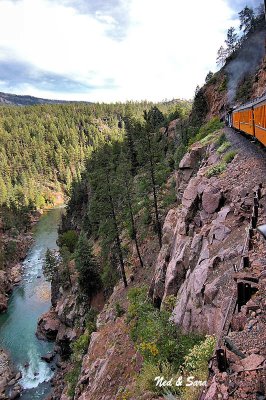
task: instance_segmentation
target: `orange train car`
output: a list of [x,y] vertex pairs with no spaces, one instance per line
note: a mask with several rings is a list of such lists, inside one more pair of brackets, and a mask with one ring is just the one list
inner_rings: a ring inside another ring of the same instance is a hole
[[266,147],[266,94],[260,98],[256,99],[245,104],[232,110],[232,112],[228,119],[229,121],[229,125],[236,129],[254,137]]

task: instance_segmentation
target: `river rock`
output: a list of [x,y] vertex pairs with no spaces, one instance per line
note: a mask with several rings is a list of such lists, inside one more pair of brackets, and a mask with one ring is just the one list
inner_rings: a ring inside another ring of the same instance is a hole
[[16,381],[20,380],[22,378],[22,374],[20,370],[16,375],[15,378]]
[[21,273],[22,266],[20,265],[22,264],[16,264],[15,266],[11,268],[10,277],[11,275],[11,281],[15,284],[21,283],[20,282],[22,278]]
[[0,312],[3,312],[7,310],[7,305],[8,301],[7,297],[3,294],[0,294]]
[[55,355],[51,352],[49,352],[45,355],[41,356],[41,359],[47,362],[48,363],[50,363],[53,359]]
[[13,390],[9,396],[9,398],[10,400],[14,400],[20,397],[21,392],[18,390]]
[[0,393],[4,393],[8,385],[8,384],[14,375],[10,360],[7,353],[2,349],[0,349]]

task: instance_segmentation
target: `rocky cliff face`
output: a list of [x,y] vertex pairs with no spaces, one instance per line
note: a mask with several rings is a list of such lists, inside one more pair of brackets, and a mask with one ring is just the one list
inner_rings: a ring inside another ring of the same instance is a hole
[[[150,294],[156,307],[161,307],[169,295],[175,298],[175,305],[171,319],[186,332],[195,331],[214,334],[219,337],[232,294],[235,290],[235,282],[233,276],[235,264],[239,265],[245,244],[246,230],[249,225],[253,203],[253,192],[259,183],[265,182],[266,165],[263,153],[244,138],[227,129],[226,135],[231,144],[231,148],[238,152],[232,162],[227,165],[224,171],[216,176],[208,177],[207,172],[218,164],[223,155],[217,153],[215,143],[198,143],[193,145],[180,163],[180,167],[176,174],[178,204],[167,213],[163,228],[163,245],[154,263],[154,272],[150,282]],[[87,353],[84,357],[74,399],[83,400],[102,400],[121,399],[121,394],[134,388],[136,374],[141,370],[142,360],[129,338],[127,325],[124,317],[116,317],[115,306],[118,300],[127,309],[126,290],[119,284],[98,317],[97,332],[93,333]],[[146,279],[137,271],[134,284],[138,285]],[[139,399],[158,399],[154,394],[146,392]],[[60,400],[68,400],[66,389]],[[220,136],[222,132],[216,132],[216,138]],[[216,388],[216,395],[220,393]]]
[[[13,260],[3,263],[1,270],[1,259],[0,262],[0,313],[6,311],[8,303],[8,297],[12,290],[13,286],[18,285],[21,280],[22,266],[21,262],[25,259],[28,249],[32,242],[32,236],[28,234],[19,235],[17,238],[13,238],[8,235],[1,232],[1,219],[0,222],[0,245],[5,246],[12,246],[16,249],[11,254]],[[0,246],[0,259],[2,254],[2,249]]]
[[[177,298],[172,318],[174,322],[186,331],[197,331],[219,335],[235,283],[232,279],[233,265],[239,263],[244,246],[246,230],[250,222],[251,210],[253,202],[253,192],[259,181],[265,180],[262,171],[265,171],[265,162],[260,158],[249,160],[246,148],[240,150],[235,158],[221,175],[208,178],[205,173],[220,160],[213,144],[205,145],[195,144],[182,160],[176,176],[180,203],[178,208],[169,212],[164,225],[163,245],[155,265],[155,272],[150,291],[155,305],[159,306],[170,294]],[[229,132],[228,136],[237,135]],[[255,164],[258,172],[254,172]]]

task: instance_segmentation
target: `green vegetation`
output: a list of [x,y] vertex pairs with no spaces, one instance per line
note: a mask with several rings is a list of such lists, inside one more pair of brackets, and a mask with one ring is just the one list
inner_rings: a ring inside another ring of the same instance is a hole
[[82,359],[88,348],[90,340],[91,334],[96,331],[96,320],[97,314],[94,309],[90,309],[87,315],[86,321],[86,325],[84,333],[80,335],[78,339],[71,344],[71,370],[67,373],[66,378],[68,385],[68,395],[72,398],[74,397],[75,391],[79,376],[82,363]]
[[248,39],[253,32],[257,29],[263,28],[265,23],[264,8],[262,3],[255,11],[251,7],[246,6],[238,13],[239,19],[240,24],[239,29],[240,34],[238,35],[236,30],[234,27],[230,27],[227,32],[227,36],[224,42],[225,46],[223,45],[219,48],[216,61],[218,66],[219,65],[223,66],[227,61],[231,60],[237,56],[238,51],[241,47],[244,41]]
[[226,136],[224,132],[222,132],[217,138],[216,142],[216,146],[220,147],[226,140]]
[[219,175],[221,173],[226,169],[226,164],[222,162],[219,163],[209,168],[207,172],[206,171],[206,175],[208,178]]
[[218,91],[221,92],[226,91],[227,89],[227,78],[228,77],[224,76],[222,81],[218,88]]
[[[193,375],[197,377],[204,374],[206,379],[207,371],[207,362],[213,352],[214,340],[210,341],[199,335],[195,334],[186,335],[181,333],[173,323],[169,321],[170,315],[174,300],[170,295],[164,310],[160,311],[156,309],[147,297],[147,292],[146,288],[135,288],[128,291],[129,307],[127,317],[127,321],[130,327],[130,334],[136,346],[141,353],[144,359],[143,368],[138,378],[138,386],[140,391],[145,390],[150,390],[158,394],[165,394],[164,388],[156,387],[155,377],[163,375],[167,380],[174,376],[186,375],[193,371]],[[179,394],[182,389],[177,388]]]
[[191,138],[189,142],[190,145],[207,137],[223,127],[223,123],[221,122],[220,121],[218,117],[215,117],[200,127],[199,131],[198,132],[195,137]]
[[[108,140],[104,140],[94,149],[86,160],[84,170],[81,174],[80,179],[74,179],[71,190],[71,195],[66,214],[63,220],[59,241],[65,244],[71,253],[70,242],[72,247],[76,247],[74,256],[84,291],[88,281],[93,282],[88,276],[95,267],[86,271],[80,268],[77,258],[77,249],[79,245],[75,243],[72,232],[77,229],[81,230],[89,242],[97,242],[97,260],[101,268],[97,268],[106,294],[110,293],[119,276],[123,279],[124,287],[128,284],[125,271],[127,266],[128,245],[131,240],[135,247],[140,267],[144,265],[141,250],[141,240],[149,231],[149,235],[156,235],[160,247],[162,240],[162,220],[167,208],[176,201],[175,187],[168,182],[178,158],[181,159],[186,150],[187,142],[187,126],[184,120],[188,110],[187,104],[169,104],[169,114],[163,112],[163,108],[155,105],[142,113],[135,111],[133,106],[123,105],[123,111],[117,121],[118,128],[110,129]],[[180,118],[175,131],[179,141],[179,146],[174,146],[174,138],[168,138],[162,126],[166,126],[169,116]],[[89,257],[94,258],[92,248]],[[93,285],[86,292],[92,291]]]
[[218,154],[222,154],[223,153],[230,147],[231,147],[231,143],[227,141],[225,141],[218,147],[217,152]]
[[[230,163],[234,158],[238,152],[233,150],[228,152],[223,156],[222,161],[221,161],[208,169],[206,173],[206,175],[208,178],[219,175],[221,173],[226,170],[226,165]],[[217,150],[219,154],[223,153],[224,149],[230,147],[230,143],[224,141]],[[220,151],[218,151],[219,150],[220,148]]]
[[[90,157],[91,153],[103,144],[111,140],[121,138],[125,132],[123,123],[126,119],[126,114],[130,113],[136,117],[142,117],[145,109],[152,109],[153,103],[143,102],[141,103],[113,104],[84,104],[40,105],[24,107],[4,106],[0,107],[0,206],[13,210],[15,215],[24,207],[27,213],[36,208],[42,208],[54,202],[56,192],[64,192],[68,194],[73,180],[79,180],[83,169],[85,159]],[[190,106],[189,102],[176,101],[175,103],[159,103],[161,118],[152,120],[153,116],[149,115],[151,127],[168,119],[170,115],[183,116],[189,112]]]
[[79,237],[75,254],[75,260],[76,268],[79,273],[79,284],[80,288],[84,294],[90,297],[95,293],[101,288],[102,284],[100,277],[99,267],[94,257],[92,252],[92,248],[88,240],[83,232],[82,232]]
[[73,230],[69,230],[59,235],[58,242],[58,246],[61,247],[66,246],[70,253],[74,253],[78,240],[78,234]]
[[116,317],[120,317],[125,314],[125,309],[118,303],[116,303],[115,306],[115,311]]
[[250,99],[252,92],[253,85],[254,81],[254,76],[250,75],[247,75],[243,80],[237,87],[235,99],[243,103]]
[[237,151],[233,151],[233,150],[231,151],[226,153],[223,158],[223,161],[227,164],[231,162],[233,160],[237,153]]

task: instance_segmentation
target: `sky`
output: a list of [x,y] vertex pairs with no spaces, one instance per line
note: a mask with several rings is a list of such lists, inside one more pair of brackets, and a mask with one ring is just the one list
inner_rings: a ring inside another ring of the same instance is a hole
[[193,97],[197,85],[203,84],[208,71],[216,71],[216,53],[225,40],[227,29],[232,26],[238,27],[238,13],[246,4],[255,7],[260,4],[259,0],[98,0],[0,0],[0,91],[5,92],[54,99],[91,101],[96,102],[110,102],[132,100],[145,100],[160,101],[164,99],[182,98],[189,99]]

